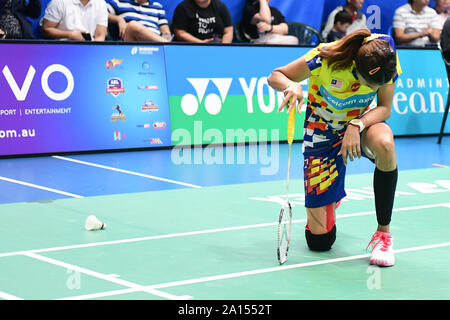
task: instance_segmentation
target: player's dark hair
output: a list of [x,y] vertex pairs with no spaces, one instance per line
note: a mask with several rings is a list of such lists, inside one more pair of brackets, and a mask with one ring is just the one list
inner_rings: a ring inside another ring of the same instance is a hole
[[367,37],[371,36],[371,32],[367,29],[361,29],[343,37],[341,40],[332,45],[319,48],[319,56],[328,60],[329,65],[332,65],[332,69],[336,70],[349,68],[355,61],[357,72],[370,84],[379,85],[383,85],[390,81],[394,76],[396,72],[396,62],[397,64],[396,54],[394,50],[387,41],[379,39],[375,39],[368,41],[364,41]]
[[336,24],[338,22],[344,23],[348,23],[351,24],[352,22],[352,15],[346,10],[341,10],[343,11],[339,11],[335,16],[334,20],[334,24]]
[[373,39],[361,47],[355,59],[356,67],[360,75],[362,75],[368,83],[378,85],[383,85],[389,82],[394,76],[397,70],[397,57],[394,50],[387,41],[379,39]]

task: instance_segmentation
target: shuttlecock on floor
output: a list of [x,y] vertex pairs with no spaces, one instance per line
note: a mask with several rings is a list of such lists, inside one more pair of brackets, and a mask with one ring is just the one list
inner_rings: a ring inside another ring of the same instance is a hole
[[107,228],[105,223],[98,220],[94,215],[90,215],[86,220],[85,225],[85,229],[89,231],[103,229]]

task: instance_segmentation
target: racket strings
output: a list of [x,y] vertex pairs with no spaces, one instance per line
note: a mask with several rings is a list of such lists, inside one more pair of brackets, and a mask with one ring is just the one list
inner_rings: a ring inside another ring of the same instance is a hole
[[292,216],[290,204],[286,204],[281,210],[278,228],[278,247],[277,252],[279,263],[282,264],[286,261],[290,242],[291,226],[291,220]]
[[291,143],[289,143],[288,154],[288,164],[287,175],[286,192],[286,202],[288,202],[289,192],[289,187],[290,175],[290,171],[291,153]]

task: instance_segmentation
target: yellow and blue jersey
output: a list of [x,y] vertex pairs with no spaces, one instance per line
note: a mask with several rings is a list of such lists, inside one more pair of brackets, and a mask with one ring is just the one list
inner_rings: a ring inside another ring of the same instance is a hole
[[[308,99],[305,117],[303,150],[304,156],[304,169],[305,205],[310,208],[319,207],[341,200],[346,194],[344,189],[345,167],[341,156],[337,155],[344,134],[348,124],[352,119],[359,117],[370,109],[370,106],[378,93],[369,87],[362,85],[357,76],[356,71],[353,65],[345,69],[335,69],[328,63],[327,59],[322,59],[319,55],[319,49],[334,43],[324,43],[311,50],[303,56],[311,72],[309,80]],[[395,45],[393,39],[387,35],[373,34],[370,39],[379,39],[386,40],[395,51]],[[397,56],[397,72],[389,83],[393,83],[401,73],[401,68]]]
[[[322,146],[342,136],[349,121],[360,116],[369,109],[370,105],[376,96],[377,92],[370,88],[361,84],[357,76],[354,65],[342,70],[332,69],[333,65],[328,64],[328,60],[319,58],[319,48],[334,44],[332,43],[324,43],[309,51],[304,57],[311,72],[311,77],[309,78],[308,99],[304,131],[304,148],[312,148]],[[387,35],[377,34],[372,34],[371,39],[380,39],[388,41],[395,51],[395,45],[391,37]],[[394,82],[401,73],[400,63],[397,58],[397,73],[390,83]]]

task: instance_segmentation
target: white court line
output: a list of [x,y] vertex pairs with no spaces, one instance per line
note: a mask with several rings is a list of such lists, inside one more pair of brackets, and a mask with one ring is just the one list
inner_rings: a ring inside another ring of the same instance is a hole
[[[273,223],[268,223],[242,226],[222,228],[179,233],[151,236],[125,239],[91,243],[75,245],[64,246],[49,248],[39,249],[35,249],[5,253],[0,253],[0,258],[10,256],[27,254],[28,253],[38,253],[56,251],[84,248],[100,246],[118,244],[154,240],[169,238],[189,236],[212,233],[246,229],[255,228],[278,225],[278,222],[271,222]],[[300,222],[301,220],[296,221]]]
[[90,299],[103,298],[109,296],[121,295],[131,293],[137,292],[136,289],[132,288],[127,288],[129,289],[123,289],[115,290],[104,292],[89,294],[77,296],[54,299],[57,300],[83,300]]
[[449,166],[441,164],[434,163],[431,165],[439,167],[448,168]]
[[[232,273],[220,275],[199,278],[186,280],[176,281],[154,285],[146,286],[147,289],[159,289],[179,286],[195,284],[209,282],[242,277],[254,275],[301,268],[320,265],[349,261],[367,258],[371,255],[369,254],[358,255],[338,258],[315,261],[311,262],[265,268],[241,272]],[[132,288],[124,290],[115,290],[93,294],[87,295],[82,295],[74,297],[68,297],[63,299],[72,300],[70,299],[78,300],[98,298],[126,293],[130,293],[138,291],[137,289]],[[446,242],[444,243],[436,244],[414,247],[396,250],[393,251],[397,254],[400,253],[417,251],[442,247],[450,246],[450,242]]]
[[57,260],[32,253],[24,254],[31,258],[46,262],[55,265],[71,270],[85,274],[97,278],[120,285],[131,288],[136,291],[141,291],[164,298],[171,300],[185,300],[191,298],[190,296],[177,296],[154,289],[147,286],[143,286],[124,280],[118,278],[113,275],[107,275],[91,270]]
[[[149,286],[146,287],[149,288],[158,289],[191,284],[221,280],[240,277],[259,274],[301,268],[320,265],[361,259],[370,257],[370,254],[362,254],[353,256],[330,259],[290,265],[286,265],[241,272],[227,274],[181,281],[177,281]],[[395,253],[399,253],[416,251],[436,248],[441,247],[450,246],[450,242],[443,243],[437,244],[394,250]]]
[[22,298],[20,298],[16,296],[0,291],[0,298],[7,300],[25,300]]
[[[268,223],[265,223],[249,225],[230,227],[203,230],[188,232],[142,237],[117,240],[82,244],[39,249],[35,249],[12,252],[0,253],[0,258],[10,256],[27,254],[28,253],[37,253],[66,250],[84,248],[127,243],[162,239],[169,238],[181,237],[198,235],[211,233],[232,231],[273,226],[277,226],[279,222],[272,222]],[[393,212],[404,211],[417,210],[438,207],[450,207],[450,203],[440,203],[442,204],[437,204],[417,206],[402,208],[394,208]],[[371,215],[375,214],[375,211],[365,212],[337,215],[337,219],[349,218],[359,216]],[[302,223],[306,222],[306,219],[300,219],[296,220],[293,220],[293,223]]]
[[55,189],[42,186],[26,182],[9,178],[4,177],[0,176],[0,180],[3,180],[9,182],[23,185],[39,189],[56,193],[72,197],[77,198],[83,198],[83,196]]
[[201,188],[200,186],[183,182],[168,179],[154,176],[140,173],[126,170],[112,167],[93,163],[74,159],[60,156],[51,156],[54,158],[62,160],[69,161],[81,164],[100,168],[127,174],[134,175],[146,178],[157,180],[185,186],[195,188]]

